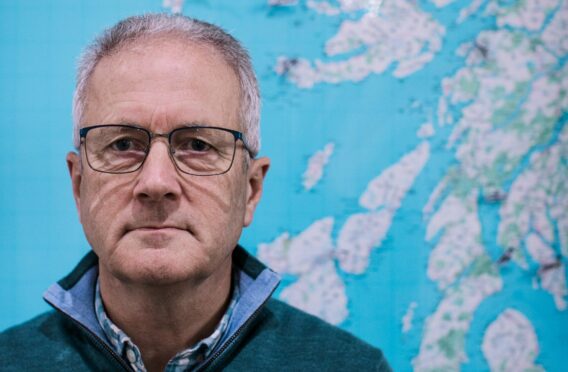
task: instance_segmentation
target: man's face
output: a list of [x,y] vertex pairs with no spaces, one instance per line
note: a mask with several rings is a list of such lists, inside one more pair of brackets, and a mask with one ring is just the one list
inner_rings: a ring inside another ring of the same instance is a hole
[[[126,174],[107,174],[94,171],[88,166],[82,146],[81,155],[70,153],[67,158],[73,184],[74,194],[81,221],[88,241],[99,257],[101,275],[110,275],[123,281],[150,284],[169,284],[189,280],[200,281],[230,267],[230,256],[243,227],[250,223],[262,190],[262,182],[269,163],[266,157],[251,161],[248,167],[244,164],[248,155],[239,142],[233,165],[227,173],[215,176],[192,176],[180,172],[169,157],[167,139],[159,138],[153,141],[148,157],[140,170]],[[209,47],[176,40],[160,38],[136,43],[111,56],[104,57],[97,66],[89,83],[86,107],[81,127],[102,124],[135,124],[157,133],[165,133],[183,125],[196,124],[222,127],[242,131],[239,121],[239,85],[236,75],[217,53]]]

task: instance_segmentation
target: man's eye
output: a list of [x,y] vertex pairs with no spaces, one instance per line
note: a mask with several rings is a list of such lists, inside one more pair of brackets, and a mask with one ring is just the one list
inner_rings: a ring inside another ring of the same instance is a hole
[[135,150],[139,150],[136,145],[135,141],[133,139],[129,138],[122,138],[114,141],[110,146],[113,150],[121,152]]
[[189,149],[193,151],[202,152],[203,152],[207,151],[211,149],[211,145],[201,140],[197,139],[193,139],[188,142],[187,147]]

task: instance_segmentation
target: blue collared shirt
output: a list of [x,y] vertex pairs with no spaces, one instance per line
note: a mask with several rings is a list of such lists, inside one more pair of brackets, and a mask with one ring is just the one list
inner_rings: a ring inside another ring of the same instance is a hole
[[[233,285],[231,301],[225,313],[217,326],[211,335],[206,338],[199,341],[193,346],[178,353],[170,360],[166,366],[165,371],[170,372],[174,372],[189,371],[203,362],[213,351],[228,329],[231,316],[240,296],[239,285]],[[105,334],[117,354],[127,359],[132,368],[138,372],[146,372],[139,348],[134,344],[128,335],[112,322],[106,314],[100,292],[99,282],[97,278],[95,292],[95,311],[97,319]],[[238,283],[238,279],[234,278],[233,283]]]

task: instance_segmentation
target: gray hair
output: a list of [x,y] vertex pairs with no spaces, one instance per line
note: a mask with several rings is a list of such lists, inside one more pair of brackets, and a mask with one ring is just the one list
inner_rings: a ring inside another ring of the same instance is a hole
[[260,97],[258,84],[249,55],[242,45],[233,37],[219,27],[208,23],[181,15],[157,14],[146,14],[141,16],[134,16],[123,20],[106,30],[87,47],[79,59],[77,70],[76,85],[73,101],[73,143],[76,148],[80,147],[79,128],[85,108],[88,82],[100,60],[104,57],[118,52],[125,46],[133,42],[154,36],[171,35],[193,42],[213,47],[222,56],[224,60],[234,71],[240,83],[240,105],[239,116],[246,140],[246,144],[254,158],[260,150]]

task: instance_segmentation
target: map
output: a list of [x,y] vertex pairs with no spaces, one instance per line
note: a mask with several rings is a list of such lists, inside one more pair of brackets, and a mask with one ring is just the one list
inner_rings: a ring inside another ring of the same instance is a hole
[[[566,123],[568,103],[568,41],[568,1],[472,1],[465,5],[441,0],[424,3],[405,1],[342,0],[335,2],[311,1],[280,5],[302,7],[304,12],[332,18],[337,27],[320,45],[323,54],[315,58],[290,51],[277,58],[274,71],[299,90],[328,89],[350,85],[363,89],[351,99],[371,99],[363,86],[375,75],[391,76],[390,86],[397,80],[424,90],[424,83],[444,70],[431,94],[436,96],[437,105],[409,95],[406,106],[424,115],[415,135],[415,147],[375,174],[368,168],[369,182],[358,197],[358,212],[338,210],[295,233],[284,232],[271,241],[258,244],[258,256],[280,272],[295,278],[279,293],[282,300],[340,326],[358,315],[349,305],[374,295],[368,273],[374,254],[379,256],[377,272],[394,270],[380,265],[405,265],[409,262],[388,260],[386,249],[429,252],[422,274],[435,284],[439,299],[433,307],[420,311],[421,286],[409,289],[392,277],[389,283],[396,290],[415,291],[402,318],[391,321],[401,324],[401,342],[417,326],[420,343],[409,360],[393,359],[394,368],[424,371],[492,370],[497,371],[533,371],[561,369],[560,363],[544,365],[539,357],[541,342],[530,318],[524,314],[522,308],[501,293],[524,286],[551,296],[532,305],[554,307],[566,333],[565,317],[567,288],[565,260],[568,255],[568,129]],[[370,123],[331,121],[325,131],[336,131],[334,141],[310,157],[304,176],[305,189],[328,193],[327,185],[314,186],[333,160],[332,149],[342,147],[342,132],[381,127],[377,134],[389,136],[389,126],[407,124],[370,112],[356,114]],[[479,30],[452,49],[459,60],[457,68],[444,67],[450,33],[469,32],[478,26]],[[414,246],[397,245],[398,237],[392,226],[396,223],[409,224],[408,229],[416,234],[425,229],[424,241]],[[425,204],[407,202],[409,191],[429,185],[431,192]],[[390,146],[377,149],[368,146],[366,157],[382,156],[403,147],[394,137]],[[368,287],[368,294],[361,299],[349,296],[349,286]],[[422,174],[435,167],[443,169],[438,180],[426,179]],[[409,215],[421,207],[423,220],[417,221]],[[479,345],[471,345],[474,332],[483,334]],[[487,303],[499,301],[501,306],[489,310]],[[523,279],[511,278],[510,272],[523,273]],[[558,346],[568,352],[566,338]],[[478,316],[486,318],[485,323],[475,322]],[[389,236],[392,242],[388,249],[384,243]],[[351,161],[357,165],[360,159],[353,155]],[[441,163],[442,154],[452,159]],[[392,102],[376,100],[377,106]]]
[[[344,329],[382,349],[395,371],[563,371],[568,346],[567,263],[568,249],[568,0],[257,0],[244,2],[227,0],[151,0],[118,2],[106,1],[61,5],[44,5],[40,13],[30,1],[1,9],[9,19],[34,20],[45,35],[65,35],[53,58],[45,58],[45,75],[57,70],[61,61],[72,61],[94,34],[125,16],[150,11],[181,13],[218,24],[240,39],[250,51],[263,96],[261,155],[271,158],[263,198],[251,227],[245,230],[240,243],[283,277],[275,297]],[[68,199],[69,208],[46,217],[37,232],[58,257],[68,257],[67,271],[78,255],[76,246],[88,248],[78,225],[73,225],[74,234],[56,233],[76,219],[67,179],[62,175],[52,184],[68,192],[53,196]],[[27,190],[28,181],[16,191],[1,185],[5,212],[1,212],[6,247],[19,247],[20,252],[36,244],[33,234],[12,238],[28,217],[19,195],[41,194]],[[41,271],[48,254],[19,253],[26,265],[1,268],[1,278],[8,288],[19,288],[30,280],[15,281],[16,271]],[[3,328],[23,320],[18,314],[38,297],[32,290],[28,297],[1,297],[14,304],[2,312]],[[53,121],[69,116],[70,91],[48,98],[66,103],[61,112],[43,113]],[[51,23],[83,20],[76,34],[59,32]],[[47,184],[51,165],[34,164]],[[0,252],[2,262],[17,262],[10,250]],[[37,287],[46,288],[54,279],[37,279]],[[30,174],[14,169],[14,175],[27,181]],[[57,279],[66,272],[53,265],[53,277]],[[12,160],[0,159],[2,169],[11,169]],[[65,133],[72,131],[70,122],[60,126]],[[16,27],[4,16],[6,30]],[[34,87],[53,83],[34,80]],[[19,43],[30,42],[22,32]]]

